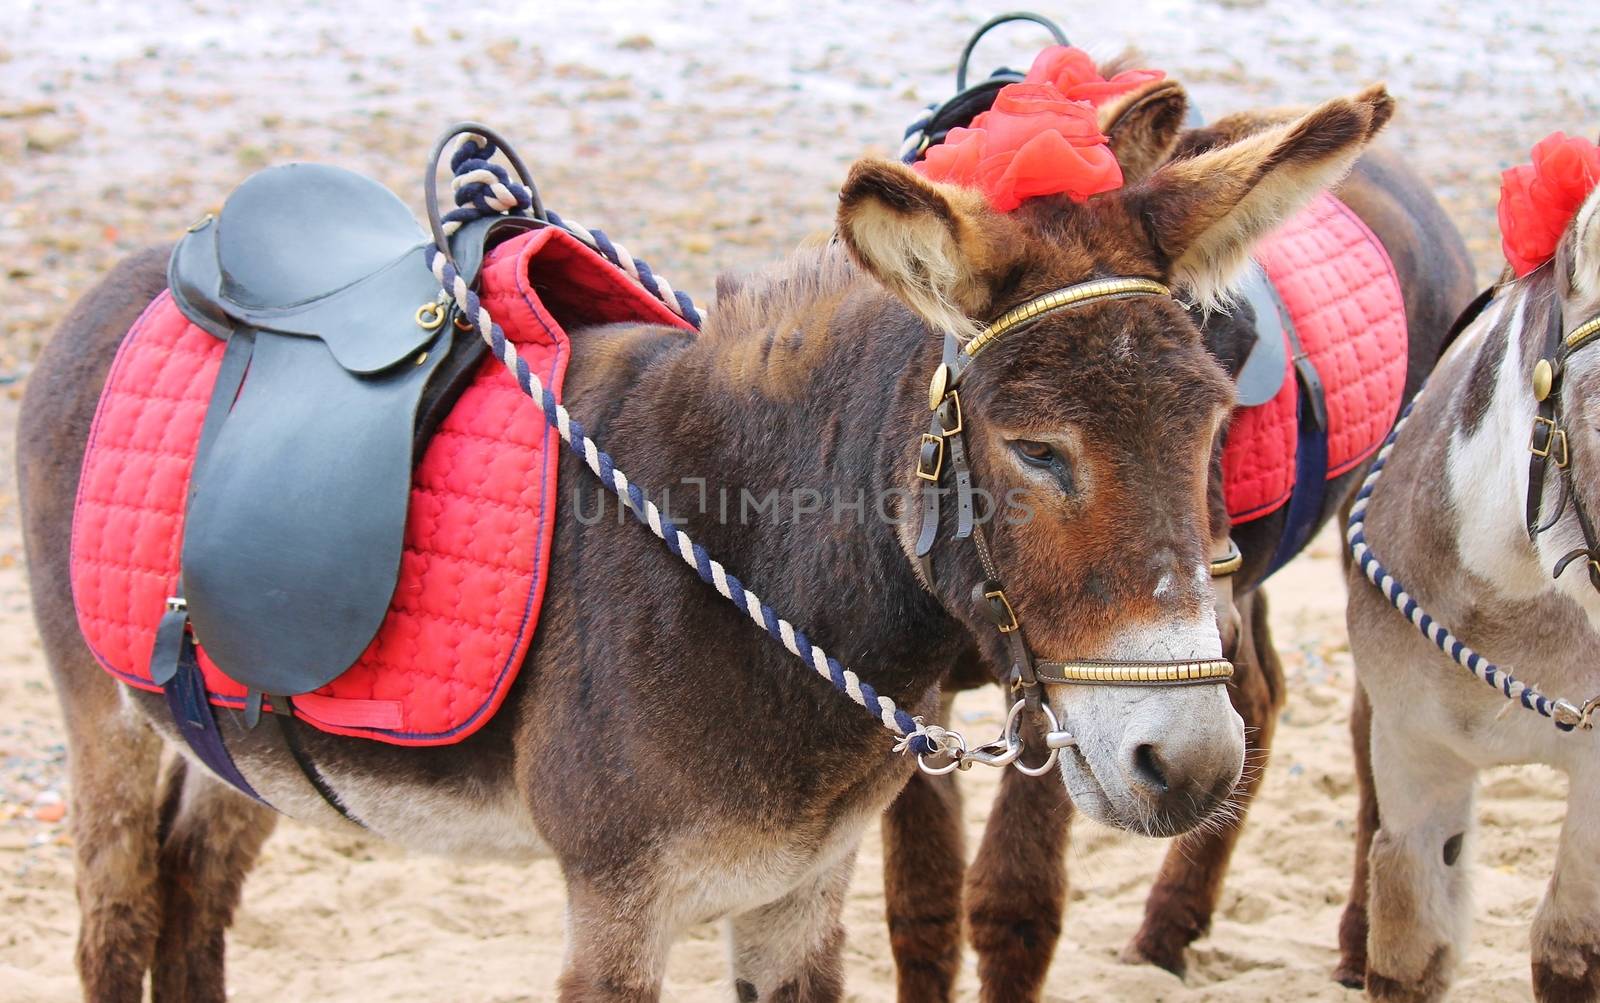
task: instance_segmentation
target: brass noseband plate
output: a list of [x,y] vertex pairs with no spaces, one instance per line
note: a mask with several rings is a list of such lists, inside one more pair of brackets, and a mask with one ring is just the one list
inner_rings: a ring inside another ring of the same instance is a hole
[[1080,684],[1151,685],[1176,685],[1225,682],[1233,676],[1233,665],[1225,659],[1203,659],[1171,662],[1122,662],[1089,660],[1058,662],[1041,662],[1036,665],[1038,677],[1045,682]]
[[1578,326],[1565,337],[1565,346],[1569,351],[1577,349],[1591,338],[1600,333],[1600,315]]

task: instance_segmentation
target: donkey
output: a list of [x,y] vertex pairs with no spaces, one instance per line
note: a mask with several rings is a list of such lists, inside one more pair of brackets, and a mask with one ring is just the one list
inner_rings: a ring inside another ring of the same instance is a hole
[[[1106,822],[1094,804],[1006,773],[970,871],[965,866],[959,791],[952,777],[914,776],[884,819],[886,908],[901,1000],[949,1000],[960,963],[964,909],[985,1001],[1001,1003],[1038,999],[1062,926],[1067,889],[1064,853],[1074,807]],[[1262,780],[1276,722],[1285,700],[1284,674],[1273,646],[1262,582],[1286,520],[1286,510],[1231,528],[1223,501],[1220,451],[1214,459],[1209,487],[1214,555],[1228,554],[1230,534],[1243,560],[1235,574],[1218,577],[1216,609],[1226,655],[1236,666],[1227,693],[1247,727],[1247,768],[1225,811],[1172,845],[1146,902],[1144,921],[1122,954],[1130,962],[1152,963],[1182,977],[1187,946],[1207,931],[1249,805]],[[1335,192],[1370,227],[1386,248],[1401,279],[1409,336],[1405,395],[1413,393],[1433,366],[1454,317],[1473,294],[1472,265],[1463,241],[1424,183],[1392,152],[1370,147]],[[1101,108],[1101,125],[1128,177],[1137,178],[1179,167],[1249,142],[1274,143],[1292,112],[1248,112],[1225,117],[1203,128],[1183,130],[1187,103],[1181,86],[1170,79],[1130,94]],[[1201,318],[1206,344],[1232,374],[1242,366],[1254,317],[1246,303]],[[1347,503],[1362,476],[1360,467],[1328,483],[1318,525]],[[993,684],[993,673],[981,660],[969,656],[948,682],[945,692]]]
[[[1600,552],[1590,516],[1600,501],[1600,355],[1592,347],[1600,328],[1600,190],[1594,191],[1567,227],[1552,262],[1496,287],[1489,302],[1441,363],[1399,433],[1365,512],[1365,541],[1430,616],[1494,663],[1516,665],[1546,693],[1583,700],[1600,691],[1593,653],[1600,637]],[[1504,674],[1487,676],[1491,690],[1424,636],[1354,566],[1349,573],[1348,622],[1357,674],[1369,701],[1355,728],[1363,804],[1359,844],[1367,857],[1345,923],[1366,941],[1345,943],[1344,967],[1364,979],[1375,1000],[1435,1000],[1445,995],[1465,946],[1469,926],[1468,875],[1476,775],[1484,766],[1542,762],[1568,773],[1568,807],[1549,887],[1532,920],[1532,979],[1535,996],[1544,1001],[1600,1000],[1600,890],[1594,871],[1600,836],[1591,802],[1600,774],[1587,721],[1593,705],[1556,707],[1556,721],[1585,728],[1564,733],[1506,700],[1521,693]]]
[[[841,999],[841,908],[858,840],[913,772],[884,729],[801,670],[636,527],[560,514],[539,641],[495,721],[456,746],[406,748],[342,739],[287,722],[341,801],[376,835],[419,850],[461,855],[556,855],[568,884],[567,952],[559,993],[567,1002],[656,1000],[670,941],[690,923],[726,921],[733,977],[740,1001]],[[856,163],[840,193],[837,238],[733,289],[701,336],[635,324],[576,329],[565,391],[572,411],[643,485],[696,473],[729,485],[914,499],[919,431],[928,421],[927,381],[944,351],[940,332],[973,330],[1043,293],[1111,274],[1213,291],[1233,258],[1350,166],[1388,112],[1389,96],[1376,89],[1325,104],[1274,134],[1163,166],[1137,185],[1080,204],[1052,197],[1000,215],[973,192],[934,185],[898,163]],[[1214,659],[1221,653],[1208,577],[1207,463],[1230,400],[1229,385],[1189,314],[1170,296],[1139,294],[1056,311],[993,343],[962,385],[972,475],[992,496],[1027,495],[1032,518],[993,520],[989,540],[1030,646],[1055,658]],[[123,688],[97,666],[75,621],[68,573],[70,515],[94,404],[119,339],[163,283],[161,251],[123,263],[74,309],[39,360],[18,427],[23,517],[36,614],[68,729],[81,922],[77,964],[88,999],[137,1000],[148,970],[158,999],[222,1000],[224,933],[275,816],[184,758],[161,777],[162,744],[180,745],[159,697]],[[684,526],[895,701],[932,717],[940,681],[971,650],[999,662],[1004,646],[966,589],[986,576],[971,547],[941,544],[937,585],[926,587],[911,556],[911,506],[894,503],[887,519],[840,524],[734,525],[691,511]],[[1202,824],[1238,780],[1244,729],[1219,683],[1185,687],[1050,685],[1047,700],[1081,750],[1061,764],[1062,783],[1127,830],[1171,834]],[[240,771],[276,808],[309,824],[348,828],[276,740],[226,719],[220,727]],[[563,470],[591,512],[600,490],[571,456]]]

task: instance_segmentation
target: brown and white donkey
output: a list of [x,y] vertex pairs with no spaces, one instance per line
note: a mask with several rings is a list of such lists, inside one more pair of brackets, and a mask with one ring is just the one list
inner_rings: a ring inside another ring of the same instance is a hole
[[[1365,516],[1365,541],[1432,619],[1488,660],[1515,672],[1551,698],[1566,698],[1568,715],[1600,693],[1600,566],[1591,514],[1600,511],[1600,194],[1591,193],[1564,232],[1552,261],[1495,289],[1493,299],[1453,346],[1416,402],[1372,491]],[[1358,707],[1354,730],[1362,797],[1356,889],[1344,923],[1344,971],[1361,976],[1374,999],[1419,1001],[1443,998],[1462,956],[1470,923],[1469,869],[1476,775],[1485,767],[1511,763],[1546,763],[1568,775],[1567,808],[1548,888],[1532,919],[1532,986],[1539,1001],[1600,1000],[1600,818],[1594,793],[1600,786],[1600,761],[1591,729],[1562,730],[1506,698],[1521,693],[1503,672],[1481,681],[1422,633],[1353,566],[1347,615],[1356,670],[1371,707]]]
[[[949,1000],[960,963],[964,924],[978,955],[982,1000],[1000,1003],[1038,999],[1062,928],[1067,892],[1065,852],[1075,808],[1102,822],[1117,820],[1096,798],[1066,793],[1007,770],[971,868],[967,868],[956,777],[914,776],[883,822],[887,915],[902,1001]],[[1186,947],[1207,931],[1250,802],[1261,784],[1278,715],[1285,699],[1284,678],[1268,627],[1265,595],[1260,586],[1284,528],[1286,510],[1231,528],[1223,498],[1219,450],[1211,477],[1212,528],[1219,554],[1231,535],[1244,559],[1236,574],[1217,580],[1219,626],[1235,672],[1227,693],[1246,724],[1247,766],[1225,812],[1172,844],[1146,903],[1144,922],[1124,951],[1124,958],[1184,973]],[[1404,395],[1414,394],[1432,368],[1452,322],[1474,293],[1471,261],[1457,231],[1426,186],[1394,152],[1375,147],[1364,153],[1335,191],[1380,240],[1400,280],[1409,336]],[[1295,125],[1296,113],[1283,110],[1241,113],[1186,131],[1186,97],[1179,83],[1169,80],[1146,86],[1100,108],[1101,126],[1130,180],[1204,161],[1220,150],[1271,144]],[[1242,364],[1251,322],[1247,307],[1208,314],[1202,322],[1207,344],[1230,371]],[[1318,525],[1347,505],[1367,466],[1363,463],[1327,483]],[[970,655],[960,665],[945,692],[994,684],[990,666]],[[1029,757],[1037,759],[1042,736],[1034,733]]]
[[[802,669],[638,527],[561,512],[557,522],[550,587],[534,652],[494,722],[457,746],[405,748],[332,737],[288,721],[329,785],[375,835],[422,850],[469,856],[554,853],[564,869],[569,901],[562,1000],[656,1000],[670,943],[689,923],[727,922],[733,976],[739,1000],[840,1000],[842,900],[860,836],[897,794],[913,768],[878,723]],[[730,292],[701,336],[638,325],[577,329],[564,393],[569,407],[641,485],[666,484],[689,474],[736,486],[915,498],[917,445],[944,330],[973,329],[1042,294],[1102,276],[1138,276],[1203,296],[1224,283],[1255,240],[1346,171],[1390,112],[1389,96],[1379,89],[1325,104],[1279,129],[1157,168],[1139,184],[1080,203],[1048,198],[1000,215],[973,193],[933,185],[899,164],[859,162],[842,188],[836,240]],[[1229,382],[1176,298],[1145,294],[1056,311],[992,345],[962,383],[971,473],[993,497],[1025,492],[1033,518],[994,520],[989,540],[1030,645],[1045,658],[1216,658],[1220,652],[1209,579],[1208,463],[1230,400]],[[81,915],[78,967],[90,1000],[138,1000],[148,972],[158,1000],[223,1000],[224,933],[275,816],[184,759],[160,777],[162,744],[176,744],[161,698],[122,687],[98,667],[76,624],[67,563],[73,501],[95,402],[120,338],[163,284],[164,251],[136,255],[82,300],[41,356],[25,398],[18,435],[21,500],[37,618],[67,724]],[[883,692],[917,712],[934,715],[938,685],[974,645],[998,665],[1002,644],[966,590],[985,575],[971,550],[952,550],[934,592],[920,584],[910,552],[913,512],[882,522],[731,525],[691,513],[684,528]],[[1180,687],[1049,686],[1049,702],[1080,743],[1060,779],[1116,825],[1169,835],[1201,824],[1238,780],[1245,734],[1221,684]],[[276,807],[311,824],[346,827],[265,728],[247,732],[224,714],[223,733],[242,774]],[[575,458],[562,456],[563,478],[595,497],[600,490]]]

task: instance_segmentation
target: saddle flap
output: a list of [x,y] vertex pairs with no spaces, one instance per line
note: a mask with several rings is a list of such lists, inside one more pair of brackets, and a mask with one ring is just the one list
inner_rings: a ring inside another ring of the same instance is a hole
[[[194,469],[185,524],[182,565],[191,621],[208,654],[235,680],[266,693],[293,695],[320,688],[355,662],[381,627],[398,579],[413,459],[413,431],[420,392],[448,352],[443,344],[421,363],[383,378],[355,375],[332,363],[323,344],[314,339],[258,334],[239,393]],[[213,397],[210,407],[228,407],[227,401]]]
[[1286,309],[1263,268],[1253,261],[1240,288],[1240,297],[1250,304],[1256,319],[1256,339],[1235,381],[1236,407],[1254,407],[1264,404],[1277,396],[1286,378],[1287,368]]

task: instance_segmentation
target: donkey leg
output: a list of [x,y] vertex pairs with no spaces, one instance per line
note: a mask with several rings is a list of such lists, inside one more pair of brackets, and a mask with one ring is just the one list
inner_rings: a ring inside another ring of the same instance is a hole
[[657,895],[623,880],[604,885],[569,879],[566,921],[566,956],[558,987],[559,1003],[657,1003],[660,997],[670,936]]
[[1243,621],[1234,658],[1236,673],[1227,686],[1231,702],[1244,721],[1246,732],[1245,769],[1231,799],[1232,812],[1220,816],[1219,822],[1182,837],[1171,845],[1147,900],[1143,923],[1123,952],[1124,961],[1153,964],[1182,977],[1186,969],[1185,948],[1208,931],[1232,854],[1241,834],[1246,813],[1264,777],[1275,726],[1285,698],[1284,672],[1270,637],[1265,594],[1259,588],[1239,604]]
[[1369,858],[1374,835],[1379,826],[1379,809],[1373,779],[1371,756],[1371,706],[1364,690],[1358,682],[1353,693],[1350,725],[1358,795],[1358,810],[1354,870],[1348,900],[1339,925],[1340,962],[1334,973],[1334,979],[1347,988],[1359,989],[1365,986],[1367,959]]
[[833,1003],[843,998],[842,948],[846,934],[840,917],[856,857],[853,851],[845,860],[826,868],[776,901],[732,918],[729,924],[729,938],[736,997],[739,1003]]
[[1369,996],[1376,1000],[1427,1001],[1443,998],[1464,948],[1469,918],[1465,844],[1472,822],[1475,767],[1434,742],[1403,714],[1378,705],[1372,710],[1372,772],[1382,815],[1370,852],[1368,963],[1366,983]]
[[1591,796],[1598,778],[1593,769],[1573,771],[1570,780],[1567,815],[1563,825],[1554,871],[1545,896],[1534,917],[1531,934],[1534,996],[1542,1003],[1575,1003],[1600,1000],[1600,813]]
[[151,963],[160,921],[160,903],[157,888],[157,795],[161,741],[121,698],[118,685],[92,662],[80,640],[66,660],[58,656],[49,631],[43,631],[65,717],[69,748],[70,814],[76,859],[76,889],[81,917],[75,961],[86,1000],[95,1003],[138,1003],[143,997],[143,979]]
[[162,923],[151,976],[154,1001],[222,1002],[226,997],[224,973],[225,934],[240,899],[243,882],[278,817],[272,811],[245,798],[204,771],[179,758],[169,770],[162,802],[162,831],[159,855],[159,882],[162,901]]
[[[967,910],[972,939],[979,958],[980,996],[983,1003],[1024,1003],[1038,999],[1061,931],[1067,891],[1065,854],[1072,810],[1064,785],[1054,776],[1031,778],[1014,769],[1006,769],[967,883]],[[1026,762],[1037,763],[1045,756],[1044,737],[1034,722],[1023,729]]]
[[[885,908],[896,971],[898,999],[905,1003],[942,1003],[951,999],[962,951],[961,906],[966,863],[960,791],[954,774],[936,777],[917,771],[885,814],[881,826],[884,849]],[[943,699],[940,723],[948,723],[952,697]]]

